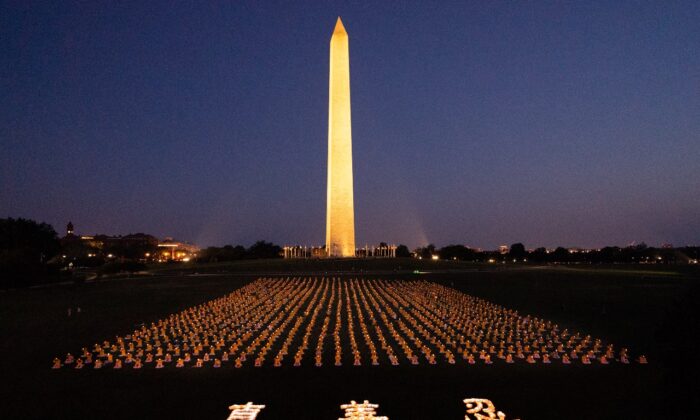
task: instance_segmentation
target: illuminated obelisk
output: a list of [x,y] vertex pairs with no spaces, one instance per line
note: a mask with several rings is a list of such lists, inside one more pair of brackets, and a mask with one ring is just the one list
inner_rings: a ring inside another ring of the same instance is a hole
[[351,114],[350,93],[348,36],[340,18],[338,18],[330,43],[329,102],[328,161],[327,186],[327,212],[326,253],[332,257],[354,257],[355,251],[352,153],[351,128]]

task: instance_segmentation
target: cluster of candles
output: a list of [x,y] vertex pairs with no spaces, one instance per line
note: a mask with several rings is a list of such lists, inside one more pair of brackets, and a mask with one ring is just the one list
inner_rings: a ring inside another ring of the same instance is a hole
[[[119,368],[211,367],[218,368],[228,364],[240,369],[244,365],[281,367],[285,365],[341,366],[345,363],[353,366],[408,363],[412,365],[446,363],[491,364],[496,361],[504,363],[576,363],[588,364],[631,363],[627,349],[616,350],[612,344],[560,328],[554,323],[515,311],[432,282],[326,278],[261,278],[227,295],[138,328],[129,334],[84,348],[79,354],[54,359],[53,368]],[[637,362],[646,363],[645,356],[638,356]]]

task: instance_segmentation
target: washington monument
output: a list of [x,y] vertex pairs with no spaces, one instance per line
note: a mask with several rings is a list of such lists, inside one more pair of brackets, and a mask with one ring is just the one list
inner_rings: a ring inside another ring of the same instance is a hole
[[329,257],[355,257],[355,250],[352,154],[351,117],[348,35],[340,18],[338,18],[330,43],[329,101],[327,204],[326,251]]

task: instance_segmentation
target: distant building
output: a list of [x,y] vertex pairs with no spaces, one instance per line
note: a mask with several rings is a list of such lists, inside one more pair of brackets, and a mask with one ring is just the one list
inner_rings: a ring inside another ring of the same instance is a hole
[[509,251],[509,246],[507,245],[500,245],[498,249],[499,249],[500,254],[507,254]]
[[291,246],[283,246],[283,258],[288,259],[300,259],[317,258],[321,258],[328,257],[324,246],[310,246],[295,245]]
[[122,258],[146,261],[188,261],[199,252],[199,247],[183,242],[177,242],[168,237],[163,241],[150,234],[140,233],[114,236],[110,235],[100,234],[89,236],[84,235],[80,236],[76,235],[73,223],[69,222],[66,228],[66,234],[61,240],[62,249],[73,258],[91,258],[98,257],[107,259]]
[[[316,247],[297,245],[291,246],[283,246],[283,258],[288,259],[328,258],[328,254],[326,251],[325,246],[316,246]],[[397,246],[395,245],[388,245],[383,243],[378,246],[366,246],[363,248],[357,248],[355,251],[355,257],[362,258],[395,258]]]
[[196,257],[199,250],[198,246],[184,242],[175,241],[171,238],[167,238],[158,244],[158,255],[156,260],[160,262],[171,261],[178,261],[187,262]]
[[355,256],[361,258],[395,258],[397,246],[395,245],[389,245],[381,242],[379,246],[371,246],[365,245],[365,247],[356,249]]

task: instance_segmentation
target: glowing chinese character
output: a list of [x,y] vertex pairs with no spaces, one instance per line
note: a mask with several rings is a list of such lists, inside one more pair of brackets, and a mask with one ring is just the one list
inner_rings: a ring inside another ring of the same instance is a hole
[[359,404],[352,400],[350,404],[344,404],[339,407],[345,411],[345,417],[338,420],[388,420],[388,417],[382,416],[376,416],[376,409],[380,406],[377,404],[371,404],[366,399],[363,403]]
[[228,407],[232,411],[227,419],[228,420],[254,420],[262,409],[265,408],[265,405],[255,405],[251,402],[246,403],[248,404],[243,405],[235,404]]
[[471,398],[463,400],[466,405],[466,413],[465,420],[472,420],[471,414],[474,420],[481,420],[492,419],[505,420],[505,415],[502,411],[497,411],[494,405],[490,400],[486,399]]

